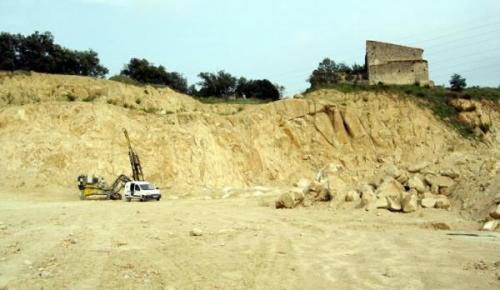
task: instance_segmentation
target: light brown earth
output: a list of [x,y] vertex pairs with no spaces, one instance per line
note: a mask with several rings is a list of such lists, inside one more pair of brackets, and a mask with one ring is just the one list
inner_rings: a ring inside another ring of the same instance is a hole
[[[286,100],[260,105],[207,105],[166,88],[137,87],[110,81],[79,77],[37,74],[25,75],[0,73],[0,186],[0,289],[139,289],[499,289],[500,243],[498,230],[492,233],[478,232],[500,192],[500,115],[497,104],[481,104],[481,114],[467,111],[468,117],[492,124],[488,133],[482,140],[465,139],[446,123],[439,119],[418,100],[391,94],[362,93],[346,94],[331,90],[316,91],[301,99]],[[410,214],[394,213],[384,210],[363,211],[358,203],[344,203],[340,197],[386,175],[394,166],[406,172],[424,162],[427,166],[413,175],[452,174],[454,184],[449,190],[450,210],[422,209]],[[130,171],[122,128],[127,128],[142,161],[146,178],[161,188],[164,198],[161,202],[135,203],[103,201],[79,201],[75,178],[82,173],[98,174],[110,182],[117,176]],[[332,202],[290,210],[275,210],[273,204],[278,195],[288,190],[300,179],[312,180],[321,169],[343,167],[331,177]],[[189,236],[196,227],[204,233],[200,237]]]
[[[0,220],[8,229],[0,231],[0,289],[250,289],[498,289],[500,282],[500,234],[474,231],[480,224],[459,218],[454,212],[435,210],[422,210],[413,214],[397,214],[382,210],[376,212],[354,211],[349,208],[334,210],[327,207],[305,208],[294,210],[276,210],[263,204],[261,198],[244,198],[205,201],[195,200],[163,200],[157,203],[63,200],[49,197],[11,198],[11,193],[4,193],[0,205]],[[432,224],[445,221],[452,230],[436,230]],[[198,237],[190,236],[189,231],[194,228],[202,229],[203,235]],[[459,234],[479,234],[474,237]]]

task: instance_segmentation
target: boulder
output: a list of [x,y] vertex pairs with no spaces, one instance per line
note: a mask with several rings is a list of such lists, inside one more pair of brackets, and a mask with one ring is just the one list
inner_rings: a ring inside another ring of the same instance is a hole
[[498,226],[498,222],[497,220],[493,220],[485,223],[482,228],[483,231],[495,231]]
[[408,187],[412,188],[410,189],[415,189],[416,191],[420,193],[424,193],[426,191],[426,187],[423,181],[417,176],[412,176],[408,181]]
[[437,199],[435,204],[435,208],[442,209],[449,209],[451,205],[449,199],[445,197],[441,197]]
[[446,176],[436,175],[426,175],[424,180],[432,186],[437,186],[438,188],[443,187],[450,187],[454,185],[455,183],[455,181],[451,178]]
[[430,163],[425,161],[423,162],[422,162],[412,165],[408,167],[408,171],[412,173],[416,173],[421,171],[430,165]]
[[286,192],[280,195],[278,199],[275,203],[275,207],[278,208],[294,208],[300,204],[304,199],[304,195],[302,192],[298,192],[290,191],[291,192]]
[[374,206],[375,208],[380,209],[389,209],[389,203],[386,197],[383,197],[376,199]]
[[[399,183],[392,177],[387,177],[389,178],[385,178],[381,185],[377,188],[376,194],[379,199],[385,199],[387,203],[387,208],[391,210],[397,211],[401,210],[401,202],[402,194],[404,190],[403,186]],[[382,208],[384,207],[379,207]]]
[[440,187],[439,190],[439,194],[444,196],[448,196],[450,195],[450,191],[448,187]]
[[307,194],[309,196],[316,201],[329,201],[332,199],[332,195],[328,186],[328,182],[323,182],[313,181],[309,187]]
[[345,197],[345,201],[348,202],[354,202],[360,200],[360,196],[358,192],[356,191],[348,191]]
[[460,173],[453,169],[450,169],[446,170],[442,170],[439,172],[442,176],[446,176],[452,178],[452,179],[456,179],[456,178],[460,177]]
[[374,195],[373,187],[371,185],[367,184],[366,184],[362,186],[360,190],[361,192],[361,196],[364,196],[365,194],[369,195],[371,195],[369,194]]
[[495,219],[500,219],[500,205],[496,205],[494,209],[490,211],[490,216]]
[[396,165],[392,164],[385,168],[385,173],[389,176],[395,178],[399,177],[402,173],[402,172]]
[[401,194],[404,190],[403,186],[393,178],[391,177],[386,177],[377,189],[376,194],[377,196],[381,196],[385,197],[390,196],[400,196]]
[[436,195],[440,194],[439,193],[439,187],[436,185],[431,185],[431,194]]
[[373,191],[364,191],[362,192],[361,201],[361,207],[367,209],[365,210],[369,210],[373,208],[374,207],[376,208],[375,202],[377,199]]
[[418,199],[416,194],[407,194],[403,199],[402,204],[402,208],[403,212],[407,213],[414,212],[417,210],[418,206]]
[[393,196],[388,196],[390,197],[386,197],[388,204],[388,209],[392,211],[401,211],[402,209],[402,199],[399,195],[399,197]]
[[400,175],[396,179],[400,184],[404,184],[408,182],[409,178],[410,178],[408,173],[406,171],[402,171]]
[[422,198],[421,204],[423,208],[434,208],[436,204],[437,200],[438,199],[432,198],[424,198],[423,200]]

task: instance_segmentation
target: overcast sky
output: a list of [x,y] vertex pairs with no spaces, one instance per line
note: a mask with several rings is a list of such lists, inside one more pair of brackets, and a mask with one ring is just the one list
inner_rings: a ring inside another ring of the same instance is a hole
[[225,70],[235,75],[250,78],[265,78],[285,86],[289,95],[308,88],[306,80],[310,73],[325,56],[339,62],[364,63],[365,41],[371,39],[425,48],[424,57],[429,60],[431,77],[438,84],[445,84],[454,72],[464,75],[470,85],[500,86],[500,0],[423,0],[419,1],[385,0],[364,1],[304,0],[251,0],[69,0],[0,0],[0,30],[12,33],[30,34],[36,30],[53,32],[57,43],[72,49],[93,49],[98,52],[103,64],[110,69],[110,75],[118,73],[131,57],[140,57],[165,66],[170,71],[177,71],[185,75],[190,83],[195,83],[199,72]]

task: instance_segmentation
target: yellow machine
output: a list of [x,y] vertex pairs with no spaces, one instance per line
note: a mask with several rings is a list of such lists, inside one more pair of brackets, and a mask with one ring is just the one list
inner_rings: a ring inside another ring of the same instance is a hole
[[128,181],[144,181],[141,163],[138,155],[132,147],[128,133],[124,128],[123,132],[128,143],[130,164],[132,169],[132,179],[125,175],[119,175],[110,187],[101,177],[90,175],[80,175],[77,179],[80,192],[80,199],[84,200],[93,196],[102,196],[108,199],[117,200],[123,199],[120,191]]
[[112,186],[108,186],[108,184],[100,177],[89,175],[80,175],[77,180],[78,180],[78,187],[80,190],[80,199],[84,200],[92,196],[102,196],[108,199],[116,200],[120,200],[122,197],[119,192],[125,183],[129,182],[130,180],[127,176],[121,175],[116,179]]

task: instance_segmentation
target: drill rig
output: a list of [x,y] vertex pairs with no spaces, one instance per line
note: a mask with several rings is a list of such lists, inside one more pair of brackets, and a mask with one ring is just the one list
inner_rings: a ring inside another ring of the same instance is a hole
[[[132,181],[142,182],[142,184],[150,184],[144,180],[144,177],[140,160],[138,155],[131,145],[130,139],[127,130],[123,128],[123,132],[127,141],[129,150],[128,154],[132,171],[132,179],[125,175],[121,175],[117,177],[110,187],[102,178],[97,176],[87,175],[80,175],[77,179],[80,192],[80,199],[84,200],[91,196],[104,196],[106,199],[117,200],[123,199],[120,191],[127,185],[127,187],[135,186]],[[162,196],[159,192],[155,192],[154,198],[158,200]],[[141,194],[141,200],[146,199],[148,194]],[[128,187],[127,193],[131,190]],[[148,190],[142,190],[146,193]],[[130,200],[128,196],[126,200]],[[137,190],[140,191],[141,187]]]

